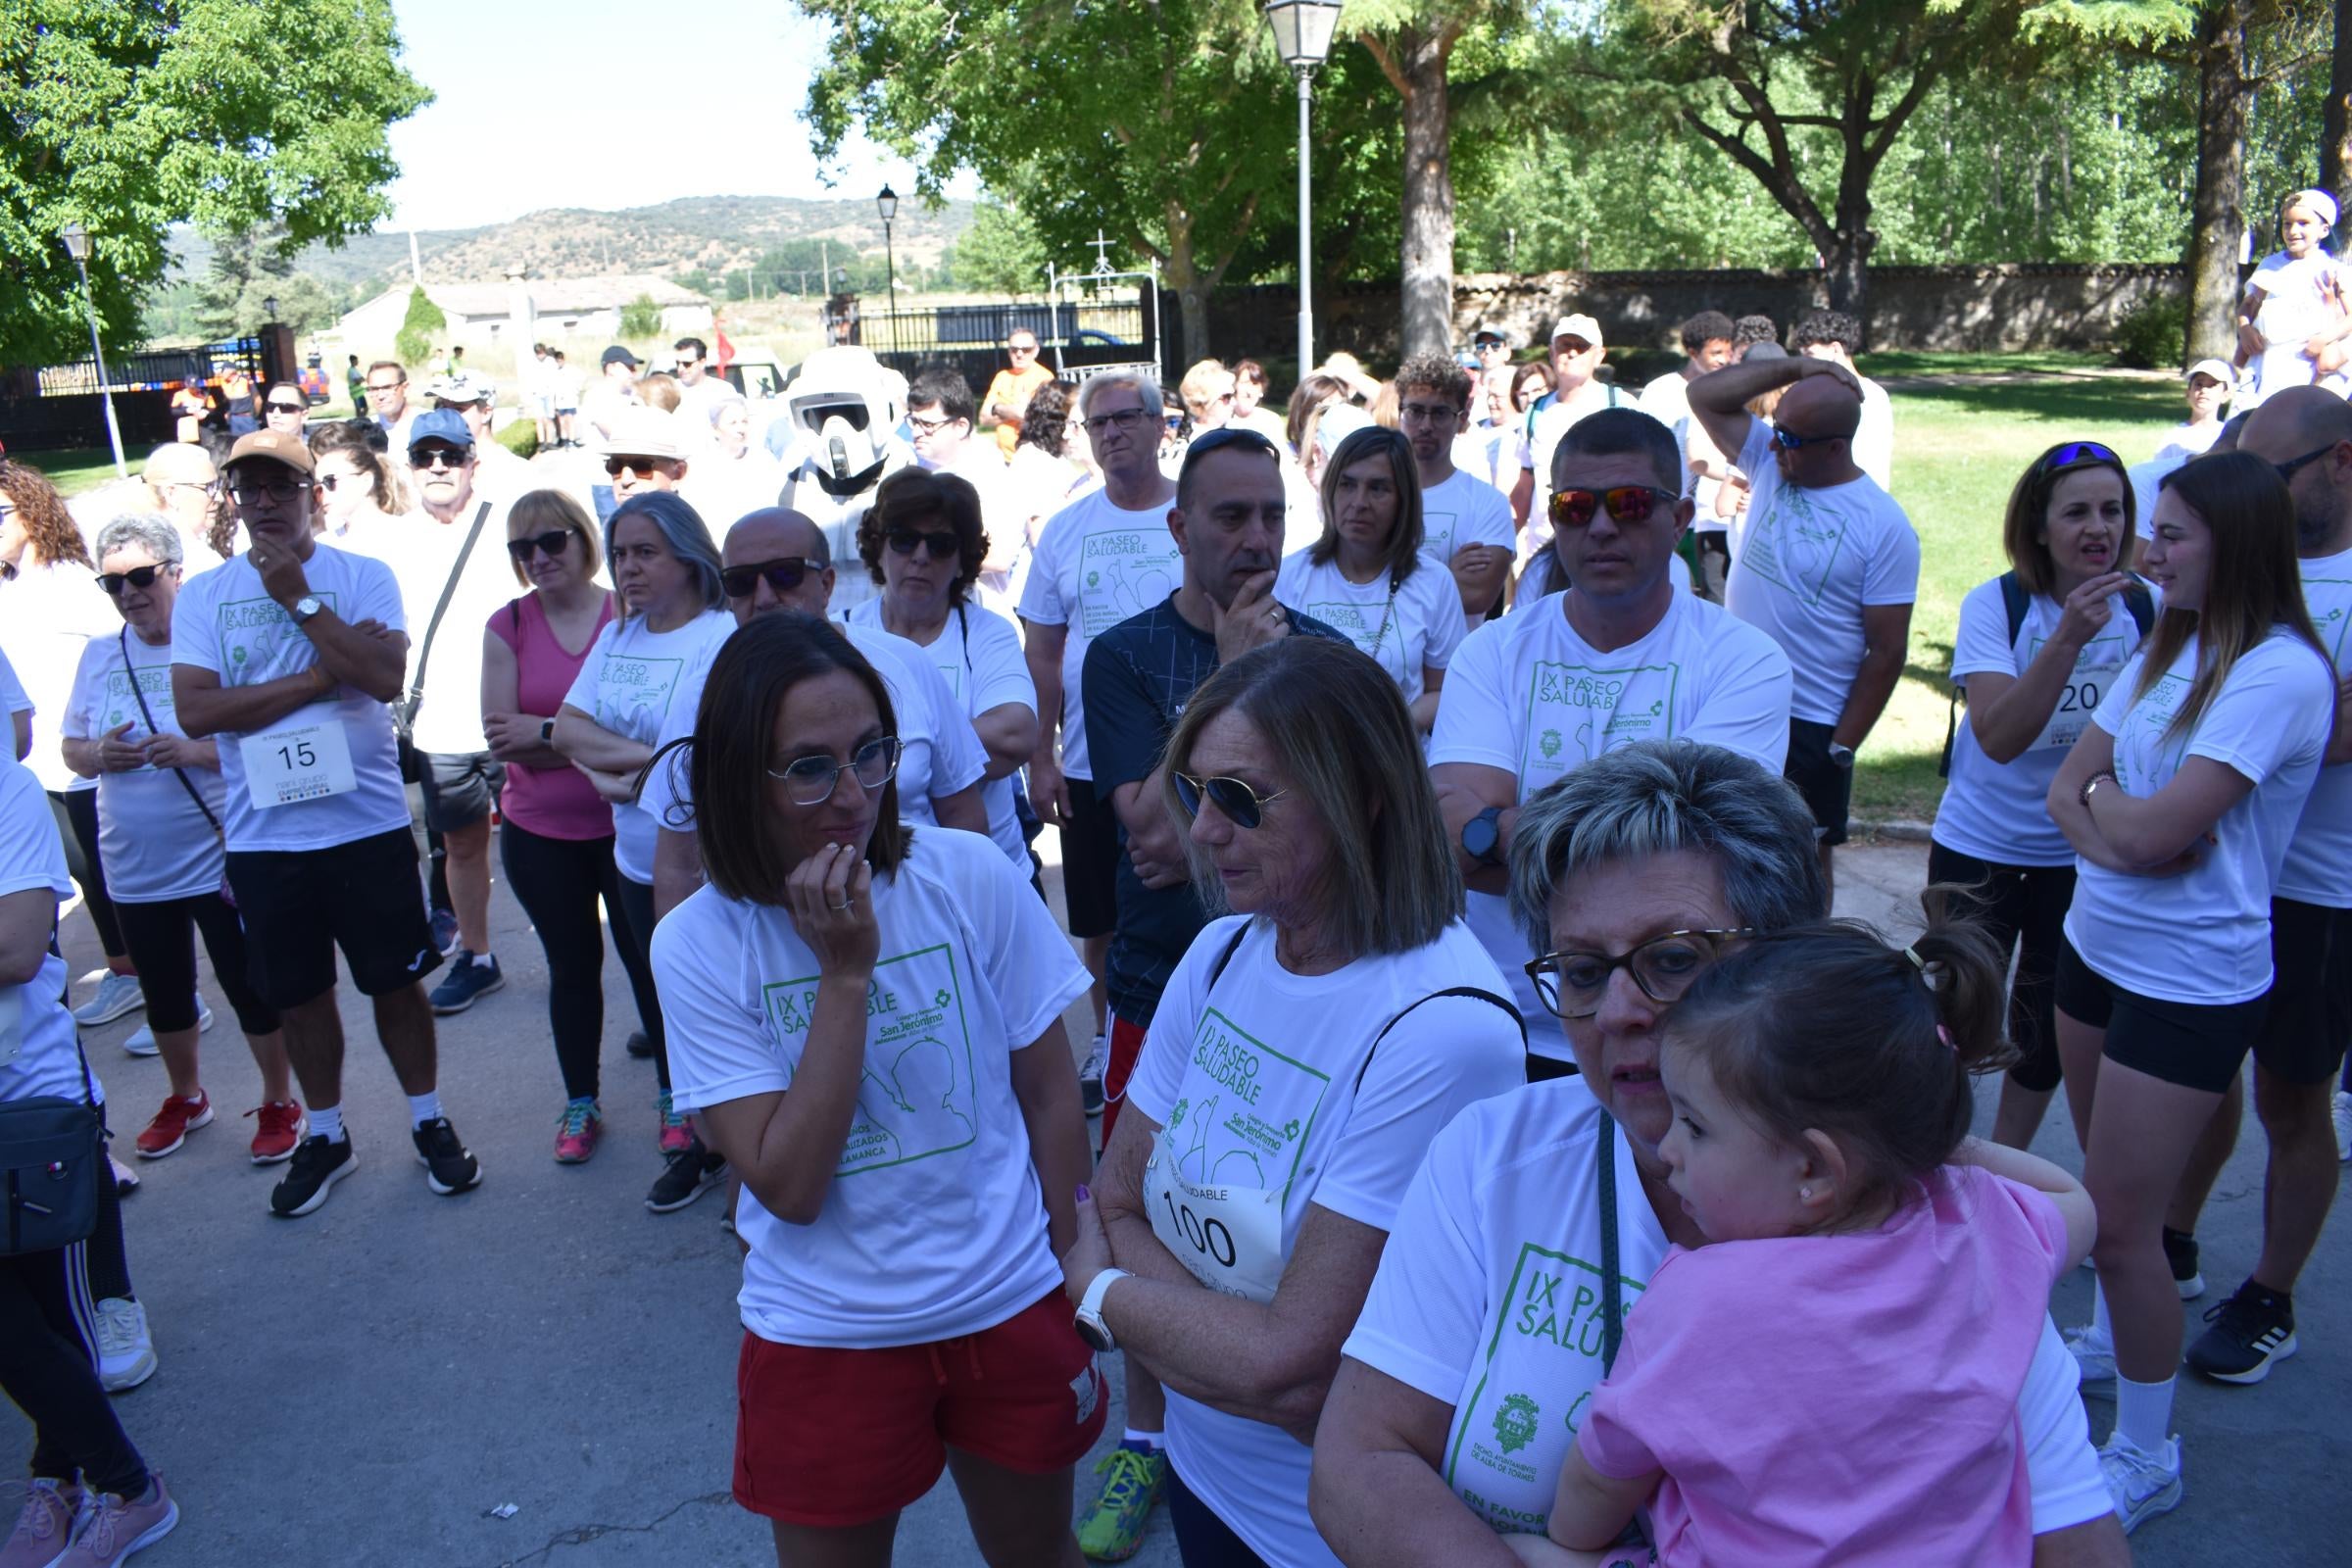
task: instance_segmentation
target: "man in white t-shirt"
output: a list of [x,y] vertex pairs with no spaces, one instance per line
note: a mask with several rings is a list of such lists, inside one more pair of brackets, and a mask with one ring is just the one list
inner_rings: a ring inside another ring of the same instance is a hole
[[410,401],[408,393],[409,385],[406,369],[397,360],[379,360],[368,367],[365,383],[371,417],[385,431],[389,452],[396,461],[403,461],[408,447],[411,427],[423,410]]
[[1473,377],[1445,354],[1423,354],[1407,359],[1397,371],[1398,426],[1412,447],[1422,490],[1425,559],[1450,572],[1459,591],[1468,624],[1473,628],[1497,606],[1508,575],[1515,536],[1507,499],[1494,487],[1454,467],[1453,441],[1468,424]]
[[708,344],[700,338],[691,336],[678,339],[673,345],[675,364],[673,374],[678,386],[680,402],[677,412],[683,423],[698,434],[709,429],[713,406],[736,394],[731,385],[710,371]]
[[1635,399],[1598,375],[1605,352],[1600,327],[1592,316],[1579,313],[1563,318],[1554,327],[1549,343],[1554,389],[1538,399],[1526,417],[1518,455],[1521,472],[1511,495],[1514,513],[1524,519],[1519,551],[1522,562],[1550,537],[1547,512],[1553,452],[1568,429],[1584,417],[1602,409],[1633,405]]
[[1640,407],[1672,429],[1689,416],[1687,389],[1690,382],[1731,363],[1732,341],[1736,327],[1731,318],[1718,310],[1701,311],[1682,323],[1678,333],[1687,364],[1646,383],[1640,396]]
[[[477,495],[509,501],[536,484],[528,463],[498,441],[494,434],[495,386],[488,377],[477,372],[462,371],[429,383],[425,393],[434,410],[454,413],[462,419],[472,440],[472,488]],[[413,426],[409,439],[413,448],[420,438]]]
[[607,347],[600,359],[600,379],[582,395],[577,412],[590,436],[601,439],[610,437],[623,413],[641,406],[635,383],[642,364],[626,347],[616,344]]
[[183,585],[173,617],[172,684],[178,721],[192,739],[217,738],[225,792],[226,873],[247,934],[255,990],[281,1013],[288,1054],[311,1110],[311,1135],[298,1147],[270,1201],[280,1218],[312,1213],[357,1163],[342,1121],[344,1036],[336,1002],[337,949],[372,1006],[378,1037],[409,1101],[415,1150],[432,1192],[450,1196],[477,1185],[481,1171],[439,1106],[435,1027],[421,980],[441,962],[431,939],[388,704],[401,696],[409,640],[401,593],[388,565],[317,542],[313,459],[301,440],[265,430],[240,438],[223,467],[228,496],[254,543],[249,551]]
[[[1487,623],[1463,641],[1448,670],[1430,746],[1431,776],[1470,892],[1467,918],[1507,979],[1528,1017],[1545,1015],[1524,966],[1535,956],[1507,909],[1507,860],[1522,803],[1585,762],[1639,740],[1681,737],[1727,746],[1777,769],[1787,747],[1791,687],[1790,662],[1768,636],[1692,594],[1676,591],[1671,565],[1693,508],[1679,486],[1679,456],[1670,431],[1656,419],[1631,409],[1594,414],[1568,433],[1554,452],[1555,533],[1549,547],[1571,586],[1521,612]],[[1531,1051],[1565,1061],[1558,1032],[1538,1030]]]
[[1854,359],[1862,350],[1861,327],[1854,318],[1842,312],[1815,311],[1802,318],[1792,331],[1789,350],[1793,355],[1827,360],[1843,368],[1854,377],[1862,403],[1858,426],[1851,442],[1853,461],[1882,490],[1890,490],[1893,424],[1890,399],[1881,385],[1861,375]]
[[[1735,541],[1725,603],[1733,614],[1772,635],[1796,670],[1786,772],[1814,812],[1825,876],[1831,872],[1833,848],[1845,841],[1854,758],[1895,689],[1903,668],[1920,566],[1920,542],[1903,511],[1860,466],[1853,449],[1863,408],[1854,374],[1834,358],[1801,356],[1774,361],[1750,360],[1705,376],[1688,389],[1692,417],[1753,483],[1749,504]],[[1771,423],[1746,412],[1751,398],[1786,386]]]

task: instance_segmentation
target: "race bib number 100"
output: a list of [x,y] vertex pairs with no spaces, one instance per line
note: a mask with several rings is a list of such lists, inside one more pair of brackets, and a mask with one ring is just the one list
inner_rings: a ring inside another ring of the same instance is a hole
[[345,731],[339,722],[324,722],[281,729],[244,737],[239,745],[248,791],[256,810],[347,793],[357,788]]

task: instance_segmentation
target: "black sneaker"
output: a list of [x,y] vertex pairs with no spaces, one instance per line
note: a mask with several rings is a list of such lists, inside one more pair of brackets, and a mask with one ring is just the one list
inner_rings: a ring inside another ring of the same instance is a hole
[[653,1185],[645,1200],[647,1208],[656,1213],[671,1212],[692,1204],[705,1193],[719,1185],[728,1171],[724,1157],[708,1150],[698,1140],[687,1148],[669,1155],[663,1170]]
[[348,1138],[333,1142],[321,1134],[303,1139],[292,1153],[285,1174],[270,1194],[270,1211],[278,1217],[295,1217],[310,1214],[324,1203],[333,1185],[356,1170],[356,1156]]
[[1088,1117],[1100,1116],[1104,1106],[1103,1077],[1107,1060],[1107,1041],[1104,1035],[1096,1035],[1092,1040],[1089,1052],[1079,1070],[1083,1113]]
[[2192,1235],[2162,1227],[2163,1249],[2181,1300],[2192,1300],[2202,1297],[2206,1287],[2199,1271],[2199,1247]]
[[419,1163],[426,1168],[428,1187],[437,1195],[448,1196],[464,1192],[479,1184],[481,1173],[478,1161],[458,1138],[450,1121],[444,1115],[415,1128],[413,1136]]
[[2297,1346],[2290,1300],[2271,1293],[2249,1280],[2231,1297],[2203,1315],[2211,1325],[2187,1350],[2185,1360],[2192,1369],[2212,1379],[2234,1384],[2252,1384],[2264,1381],[2275,1362],[2296,1353]]
[[653,1046],[647,1034],[642,1031],[631,1032],[626,1043],[626,1054],[633,1058],[644,1059],[650,1058],[654,1054]]

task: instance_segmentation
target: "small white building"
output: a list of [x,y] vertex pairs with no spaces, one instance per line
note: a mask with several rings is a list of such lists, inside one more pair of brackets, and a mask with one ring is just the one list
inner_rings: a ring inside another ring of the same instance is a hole
[[[650,298],[661,310],[662,339],[709,332],[713,318],[710,300],[669,280],[645,273],[577,279],[527,279],[475,283],[424,283],[424,292],[447,316],[448,326],[435,334],[435,346],[460,345],[476,352],[500,346],[513,348],[518,319],[539,339],[618,339],[620,311],[641,297]],[[403,281],[345,315],[327,336],[352,345],[389,345],[406,318],[413,284]]]

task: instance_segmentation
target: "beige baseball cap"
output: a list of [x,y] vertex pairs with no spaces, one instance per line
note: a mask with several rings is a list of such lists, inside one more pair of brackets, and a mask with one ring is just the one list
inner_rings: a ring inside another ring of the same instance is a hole
[[1553,341],[1565,336],[1578,337],[1593,348],[1605,346],[1599,323],[1589,314],[1577,313],[1562,318],[1555,324],[1550,335]]
[[639,406],[619,411],[614,416],[612,434],[599,444],[600,455],[684,460],[689,455],[674,415],[659,409]]
[[266,429],[251,432],[237,439],[221,467],[225,468],[251,458],[268,458],[308,475],[316,470],[311,451],[300,437]]

